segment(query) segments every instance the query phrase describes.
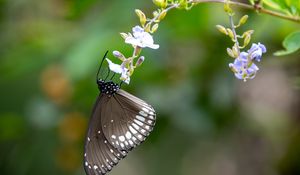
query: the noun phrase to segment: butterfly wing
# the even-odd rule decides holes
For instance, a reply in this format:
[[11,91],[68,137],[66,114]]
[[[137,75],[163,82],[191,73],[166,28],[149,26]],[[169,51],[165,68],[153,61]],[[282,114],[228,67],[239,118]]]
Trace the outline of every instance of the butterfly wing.
[[101,122],[103,123],[102,127],[105,137],[108,139],[109,143],[119,150],[128,152],[129,151],[138,145],[143,142],[153,129],[155,122],[156,117],[154,109],[148,104],[144,101],[136,97],[121,89],[114,94],[110,98],[106,114],[111,114],[105,116],[101,118]]
[[84,164],[84,168],[87,175],[103,175],[110,171],[117,163],[127,155],[127,151],[121,151],[117,149],[111,145],[109,143],[104,135],[102,128],[101,118],[110,114],[107,114],[108,110],[105,110],[110,107],[108,106],[110,99],[107,95],[100,95],[97,100],[94,106],[91,119],[89,125],[89,127],[85,143]]

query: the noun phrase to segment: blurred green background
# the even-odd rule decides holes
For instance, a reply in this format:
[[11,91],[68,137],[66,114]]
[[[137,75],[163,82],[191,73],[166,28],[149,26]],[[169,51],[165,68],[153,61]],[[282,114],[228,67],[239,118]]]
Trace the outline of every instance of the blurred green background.
[[[237,32],[254,28],[253,43],[261,42],[267,46],[268,52],[258,65],[260,69],[256,78],[245,83],[235,79],[227,64],[233,61],[226,54],[226,48],[233,44],[215,29],[216,24],[228,25],[228,19],[221,4],[202,4],[189,11],[174,10],[169,13],[154,36],[155,43],[160,44],[159,50],[144,49],[142,53],[146,58],[143,66],[137,69],[129,86],[123,86],[126,90],[153,105],[157,112],[157,123],[153,132],[145,142],[133,151],[112,170],[111,175],[264,175],[293,175],[300,174],[300,102],[299,98],[300,80],[300,59],[299,52],[287,57],[275,57],[271,54],[281,48],[281,42],[287,34],[300,28],[299,24],[241,9],[235,9],[237,15],[250,14],[249,22]],[[84,175],[82,158],[84,137],[91,110],[98,94],[95,76],[100,60],[106,50],[118,50],[127,55],[133,53],[130,45],[125,44],[119,33],[128,31],[139,22],[133,10],[139,8],[149,15],[155,8],[150,0],[109,0],[0,0],[0,7],[0,57],[0,175]],[[109,58],[114,59],[110,52]]]

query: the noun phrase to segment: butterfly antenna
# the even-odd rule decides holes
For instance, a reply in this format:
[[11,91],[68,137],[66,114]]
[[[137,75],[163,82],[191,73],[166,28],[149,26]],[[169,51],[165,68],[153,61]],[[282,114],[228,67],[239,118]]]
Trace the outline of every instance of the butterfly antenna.
[[108,73],[105,79],[103,80],[106,81],[110,74],[110,69],[108,67]]
[[114,73],[110,79],[111,81],[113,79],[116,73]]
[[108,50],[107,50],[101,61],[100,66],[99,66],[96,78],[96,80],[97,82],[99,78],[99,74],[103,63],[108,53]]

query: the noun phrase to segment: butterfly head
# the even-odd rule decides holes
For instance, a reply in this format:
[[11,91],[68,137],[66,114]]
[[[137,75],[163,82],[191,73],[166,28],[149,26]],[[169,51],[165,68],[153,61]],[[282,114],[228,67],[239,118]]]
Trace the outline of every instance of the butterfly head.
[[104,80],[100,79],[98,80],[97,81],[98,87],[101,93],[105,94],[112,95],[117,92],[120,88],[118,84],[114,83],[113,81],[109,81],[105,82]]

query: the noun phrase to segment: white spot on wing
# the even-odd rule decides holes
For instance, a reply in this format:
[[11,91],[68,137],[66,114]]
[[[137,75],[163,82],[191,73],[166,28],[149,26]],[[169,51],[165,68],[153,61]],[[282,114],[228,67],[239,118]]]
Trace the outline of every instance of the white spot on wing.
[[131,139],[132,135],[128,130],[125,135],[127,139]]
[[134,119],[134,122],[141,126],[145,125],[140,121],[135,119]]
[[88,166],[88,162],[86,160],[85,165],[86,166]]
[[130,145],[133,145],[133,142],[130,140],[128,141]]
[[139,114],[145,117],[147,117],[147,115],[144,111],[140,111]]
[[153,120],[154,120],[154,116],[153,115],[149,115],[149,118]]
[[148,109],[143,107],[142,110],[143,110],[147,113],[149,113],[149,110]]
[[123,136],[119,136],[119,140],[122,142],[126,141],[125,140],[125,137]]
[[97,165],[94,165],[94,168],[95,170],[99,168],[98,167]]
[[130,131],[134,134],[138,133],[137,132],[136,130],[131,127],[133,126],[129,126]]
[[135,129],[139,130],[139,126],[134,123],[132,123],[132,125]]
[[136,114],[136,118],[139,120],[144,122],[145,120],[145,118],[141,116],[137,115]]
[[111,138],[116,139],[116,136],[114,135],[112,135]]

